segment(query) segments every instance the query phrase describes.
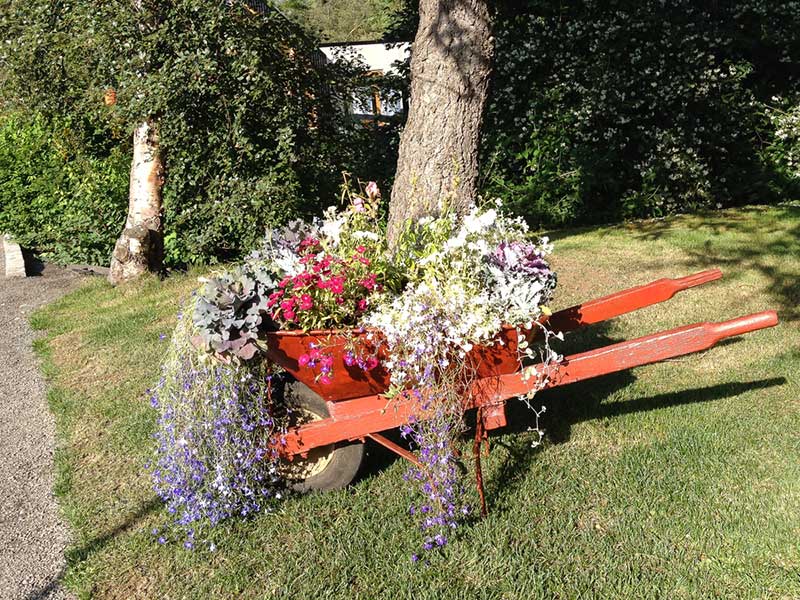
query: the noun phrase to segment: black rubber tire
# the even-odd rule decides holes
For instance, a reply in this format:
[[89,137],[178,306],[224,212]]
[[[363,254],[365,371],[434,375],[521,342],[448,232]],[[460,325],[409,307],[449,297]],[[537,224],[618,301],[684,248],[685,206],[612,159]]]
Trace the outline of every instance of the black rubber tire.
[[[303,493],[341,489],[347,486],[355,477],[362,463],[364,456],[364,443],[358,442],[341,442],[334,445],[331,460],[323,470],[304,479],[289,481],[290,488],[297,492]],[[302,409],[311,413],[320,418],[328,418],[330,415],[325,401],[318,395],[301,382],[291,381],[286,384],[284,391],[285,399],[289,407]]]

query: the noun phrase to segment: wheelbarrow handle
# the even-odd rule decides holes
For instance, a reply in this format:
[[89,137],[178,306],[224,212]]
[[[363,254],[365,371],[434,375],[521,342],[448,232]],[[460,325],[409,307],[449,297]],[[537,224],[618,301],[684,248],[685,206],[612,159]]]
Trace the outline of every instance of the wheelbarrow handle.
[[694,287],[722,278],[722,271],[718,269],[711,269],[680,278],[663,278],[648,284],[631,288],[556,312],[548,319],[549,327],[555,331],[569,332],[583,326],[599,322],[637,310],[641,308],[669,300],[679,292]]
[[[574,383],[588,379],[709,349],[723,339],[774,326],[779,322],[776,311],[765,311],[726,321],[714,323],[702,322],[654,334],[569,356],[552,373],[543,387],[547,388]],[[531,376],[532,372],[500,376],[494,384],[494,394],[496,398],[506,398],[527,393],[536,385],[536,378]],[[484,380],[476,383],[482,390],[475,390],[474,397],[486,395],[490,381]],[[541,365],[530,367],[540,374],[545,372]]]
[[765,311],[734,319],[713,324],[713,328],[720,340],[726,338],[740,335],[761,329],[776,326],[779,321],[776,311]]

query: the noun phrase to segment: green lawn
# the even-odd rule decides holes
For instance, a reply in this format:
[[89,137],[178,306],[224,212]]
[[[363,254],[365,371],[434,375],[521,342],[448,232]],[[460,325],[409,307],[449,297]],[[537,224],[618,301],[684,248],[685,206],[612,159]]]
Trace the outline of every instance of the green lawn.
[[484,465],[490,516],[465,527],[444,553],[422,567],[409,561],[419,540],[407,511],[410,496],[402,479],[406,465],[372,446],[368,468],[357,483],[342,492],[288,499],[275,513],[217,528],[215,553],[156,545],[149,531],[168,522],[141,467],[150,455],[154,416],[143,391],[155,381],[164,344],[158,334],[170,331],[181,296],[193,285],[190,277],[150,280],[116,290],[97,279],[33,316],[33,325],[47,333],[36,345],[44,357],[62,450],[57,454],[59,499],[75,534],[65,582],[82,597],[121,598],[454,598],[799,598],[800,590],[800,203],[761,207],[555,234],[559,290],[556,308],[666,276],[678,276],[719,265],[725,280],[685,292],[671,300],[573,336],[564,350],[576,351],[693,322],[724,319],[776,307],[783,321],[778,327],[739,338],[703,353],[548,392],[540,397],[545,406],[546,444],[532,450],[528,415],[515,407],[510,431],[492,438],[492,450]]

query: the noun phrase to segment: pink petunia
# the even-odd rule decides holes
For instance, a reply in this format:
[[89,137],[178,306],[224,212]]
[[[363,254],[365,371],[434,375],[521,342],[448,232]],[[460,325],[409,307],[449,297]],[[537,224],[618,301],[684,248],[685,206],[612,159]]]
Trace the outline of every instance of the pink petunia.
[[284,293],[283,290],[279,290],[270,294],[268,302],[268,307],[272,307],[279,302]]
[[298,362],[301,367],[306,367],[312,358],[307,354],[304,353],[298,357]]
[[304,272],[300,273],[293,278],[293,283],[294,287],[304,287],[310,284],[314,277],[312,273]]
[[344,277],[333,277],[329,282],[329,288],[332,293],[338,295],[344,292]]
[[377,275],[373,273],[368,275],[368,276],[360,281],[360,285],[366,289],[371,291],[371,290],[375,289],[376,285],[376,281]]
[[309,236],[302,240],[299,245],[299,249],[300,253],[307,250],[311,250],[319,244],[319,239]]

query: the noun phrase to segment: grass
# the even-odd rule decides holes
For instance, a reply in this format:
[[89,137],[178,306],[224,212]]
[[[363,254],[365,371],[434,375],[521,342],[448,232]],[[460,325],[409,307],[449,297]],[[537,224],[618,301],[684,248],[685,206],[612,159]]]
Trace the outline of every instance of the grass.
[[386,595],[401,598],[800,598],[800,290],[800,204],[785,204],[555,234],[560,307],[664,276],[679,276],[717,265],[725,271],[725,280],[683,293],[670,301],[573,335],[566,350],[577,351],[697,321],[719,320],[776,307],[783,321],[778,327],[740,338],[703,353],[544,393],[546,440],[544,447],[530,449],[529,415],[514,406],[508,430],[492,438],[492,450],[484,465],[490,516],[466,526],[443,554],[420,568],[409,561],[419,539],[406,512],[410,497],[402,481],[405,464],[371,445],[368,469],[354,485],[340,492],[287,499],[276,513],[222,526],[216,531],[217,552],[188,552],[175,545],[157,546],[149,532],[168,521],[141,467],[150,455],[154,417],[143,392],[155,381],[164,344],[158,334],[170,331],[181,298],[193,285],[191,276],[147,281],[116,289],[97,279],[33,315],[32,322],[47,335],[36,343],[51,383],[49,398],[60,436],[57,494],[74,534],[64,582],[81,597],[116,598],[375,598]]

